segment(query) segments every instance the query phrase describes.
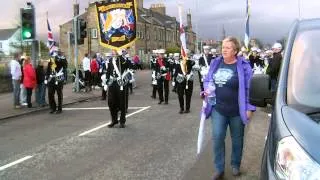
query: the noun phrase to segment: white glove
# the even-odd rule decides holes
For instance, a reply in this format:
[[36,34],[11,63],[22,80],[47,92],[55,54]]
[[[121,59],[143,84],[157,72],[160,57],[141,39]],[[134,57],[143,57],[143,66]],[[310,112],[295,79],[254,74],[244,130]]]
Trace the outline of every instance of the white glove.
[[106,85],[104,85],[104,91],[107,91],[108,90],[108,86]]
[[45,79],[44,84],[47,84],[49,82],[46,80]]
[[99,73],[102,73],[102,69],[99,69]]
[[175,82],[173,80],[172,84],[173,88],[175,86]]

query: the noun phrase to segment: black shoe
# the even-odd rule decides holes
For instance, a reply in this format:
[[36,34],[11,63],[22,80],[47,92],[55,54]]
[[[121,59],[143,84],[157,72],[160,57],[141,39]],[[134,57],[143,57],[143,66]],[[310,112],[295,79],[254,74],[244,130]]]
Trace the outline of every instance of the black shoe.
[[216,172],[215,174],[214,172],[213,180],[222,180],[224,177],[224,172],[219,172],[221,173]]
[[163,103],[167,105],[168,103],[168,101],[165,101],[167,102]]
[[190,113],[190,110],[185,110],[184,114],[185,113]]
[[56,112],[56,110],[52,110],[48,113],[52,114]]
[[62,112],[62,110],[58,110],[57,109],[56,114],[61,114]]
[[184,112],[184,110],[182,108],[179,112],[179,114],[183,114]]
[[158,104],[163,104],[161,103],[165,101],[161,100],[163,101],[160,100]]
[[110,127],[108,128],[113,128],[114,126],[115,125],[119,123],[117,120],[116,122],[112,122],[106,126]]
[[106,98],[101,98],[101,100],[106,100]]
[[125,124],[120,124],[119,128],[125,128]]

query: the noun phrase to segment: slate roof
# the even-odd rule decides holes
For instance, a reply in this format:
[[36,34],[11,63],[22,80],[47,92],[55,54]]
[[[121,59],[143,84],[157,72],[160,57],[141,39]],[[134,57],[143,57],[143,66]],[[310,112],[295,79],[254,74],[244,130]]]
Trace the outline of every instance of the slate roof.
[[8,40],[8,39],[14,35],[14,33],[19,29],[17,28],[13,28],[11,29],[0,29],[0,41]]

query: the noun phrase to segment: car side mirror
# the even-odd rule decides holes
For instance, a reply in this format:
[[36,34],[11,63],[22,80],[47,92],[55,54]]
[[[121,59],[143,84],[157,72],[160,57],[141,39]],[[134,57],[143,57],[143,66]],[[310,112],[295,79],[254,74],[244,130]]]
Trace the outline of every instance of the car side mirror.
[[250,93],[249,97],[250,103],[251,104],[258,107],[266,107],[267,105],[267,103],[271,103],[272,96],[269,86],[270,88],[270,79],[269,75],[265,74],[254,74],[251,80]]

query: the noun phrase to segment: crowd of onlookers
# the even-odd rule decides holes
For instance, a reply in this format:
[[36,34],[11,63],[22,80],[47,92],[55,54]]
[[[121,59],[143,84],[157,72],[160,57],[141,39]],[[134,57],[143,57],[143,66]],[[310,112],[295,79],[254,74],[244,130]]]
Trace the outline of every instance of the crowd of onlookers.
[[41,60],[37,66],[38,67],[33,67],[30,57],[16,53],[13,60],[11,60],[10,65],[10,71],[12,78],[13,91],[14,103],[14,108],[26,107],[31,108],[35,106],[32,103],[32,93],[35,89],[35,99],[38,106],[43,107],[47,105],[45,98],[46,96],[46,87],[44,83],[45,77],[45,61]]

